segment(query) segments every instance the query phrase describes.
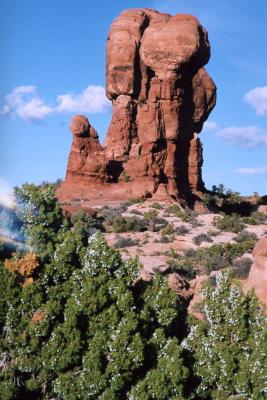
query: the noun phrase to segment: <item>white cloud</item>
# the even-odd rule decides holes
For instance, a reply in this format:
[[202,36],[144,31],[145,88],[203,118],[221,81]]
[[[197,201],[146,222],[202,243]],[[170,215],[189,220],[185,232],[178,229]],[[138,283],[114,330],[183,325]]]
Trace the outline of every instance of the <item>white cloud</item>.
[[216,122],[212,121],[206,121],[204,124],[203,129],[208,130],[214,130],[218,129],[218,126]]
[[255,167],[253,168],[240,168],[235,171],[241,174],[258,175],[267,175],[267,167]]
[[257,115],[262,116],[267,116],[267,86],[262,86],[264,87],[257,87],[253,89],[246,93],[244,97],[244,101],[250,105],[256,112]]
[[239,146],[247,148],[255,148],[260,146],[267,145],[267,136],[262,128],[255,126],[238,127],[232,126],[221,130],[217,132],[217,135],[224,140],[230,143],[239,145]]
[[20,105],[17,109],[17,115],[21,118],[27,120],[40,120],[42,119],[53,112],[53,110],[50,106],[46,105],[43,101],[38,98],[33,98],[33,99]]
[[64,94],[57,97],[58,104],[57,109],[58,112],[66,112],[89,113],[97,113],[106,111],[110,108],[111,104],[106,97],[105,93],[105,89],[101,86],[90,85],[80,94]]
[[101,86],[90,85],[80,94],[63,94],[58,96],[54,104],[54,105],[46,103],[38,94],[36,87],[32,85],[20,86],[14,89],[12,92],[5,96],[5,103],[0,111],[0,114],[5,115],[15,116],[28,121],[40,121],[49,115],[63,113],[99,113],[104,112],[110,109],[111,105],[110,101],[105,97],[105,89]]
[[53,112],[53,108],[45,103],[37,94],[36,87],[31,85],[26,86],[20,86],[16,88],[10,93],[5,97],[6,101],[1,111],[1,114],[17,116],[25,120],[30,120],[37,121],[42,119]]

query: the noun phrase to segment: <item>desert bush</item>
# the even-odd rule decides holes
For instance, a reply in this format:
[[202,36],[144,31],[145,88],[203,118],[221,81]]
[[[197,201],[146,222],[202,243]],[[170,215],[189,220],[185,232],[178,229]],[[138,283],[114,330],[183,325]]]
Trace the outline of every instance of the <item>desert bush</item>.
[[257,239],[257,235],[255,233],[246,231],[247,230],[244,230],[240,232],[234,240],[239,243],[246,241],[255,241],[255,243]]
[[233,215],[216,216],[213,221],[213,225],[218,229],[222,231],[238,233],[242,230],[245,226],[238,214],[231,214]]
[[166,225],[161,231],[161,234],[162,236],[169,235],[174,233],[174,226],[171,224]]
[[211,244],[212,240],[207,234],[202,233],[194,237],[193,238],[193,243],[197,245],[199,245],[203,242],[210,242]]
[[234,260],[233,264],[233,268],[236,278],[241,279],[245,279],[248,277],[253,261],[248,257],[244,257]]
[[256,225],[265,224],[267,221],[267,215],[263,213],[259,212],[253,212],[250,216],[244,217],[243,216],[243,221],[245,224],[252,225]]
[[114,243],[113,247],[116,248],[121,248],[130,247],[138,245],[139,241],[135,239],[133,239],[129,237],[126,238],[121,236],[117,236],[119,237],[116,237],[116,241]]
[[239,192],[236,192],[230,189],[229,188],[226,192],[226,201],[231,204],[238,204],[242,202],[242,197],[241,197]]
[[166,219],[158,217],[156,217],[153,222],[153,231],[156,232],[157,232],[164,228],[168,225],[168,221]]
[[165,209],[165,212],[169,214],[175,215],[176,217],[181,218],[183,217],[185,213],[183,209],[177,204],[173,204],[171,205]]
[[154,203],[150,206],[153,208],[157,210],[163,209],[163,205],[162,207],[159,203],[155,202],[157,203]]
[[161,235],[159,239],[155,239],[154,242],[157,243],[169,243],[173,242],[175,238],[174,237],[173,235]]
[[146,200],[143,198],[133,197],[135,198],[129,198],[128,202],[131,204],[140,204],[144,202]]
[[178,235],[184,235],[190,232],[189,227],[188,229],[185,225],[181,225],[177,227],[174,230],[174,232]]
[[[184,257],[180,257],[179,261],[180,265],[187,262],[193,265],[195,269],[199,270],[200,274],[203,271],[209,273],[214,270],[219,270],[228,267],[232,267],[233,263],[236,258],[241,257],[244,253],[251,252],[254,246],[255,242],[253,241],[244,241],[246,242],[238,243],[214,244],[209,247],[205,248],[200,248],[196,250],[190,249],[184,252]],[[175,258],[178,259],[178,254]]]
[[212,236],[218,236],[221,232],[217,230],[212,229],[208,231],[207,234],[207,235]]
[[157,210],[156,209],[152,209],[144,213],[144,216],[145,220],[150,221],[154,221],[158,214]]
[[82,210],[80,210],[72,215],[71,218],[72,229],[79,234],[84,241],[85,243],[88,239],[88,238],[98,230],[104,231],[102,220],[99,218],[94,217],[88,213]]
[[116,216],[114,217],[109,219],[108,223],[109,223],[112,229],[115,233],[131,232],[142,232],[147,230],[148,228],[148,223],[143,218],[131,217],[126,217]]
[[171,271],[176,272],[183,276],[187,279],[190,280],[195,278],[196,276],[196,271],[195,271],[193,266],[192,263],[189,262],[181,263],[181,261],[178,261],[174,259],[169,259],[167,262],[167,263],[171,269]]

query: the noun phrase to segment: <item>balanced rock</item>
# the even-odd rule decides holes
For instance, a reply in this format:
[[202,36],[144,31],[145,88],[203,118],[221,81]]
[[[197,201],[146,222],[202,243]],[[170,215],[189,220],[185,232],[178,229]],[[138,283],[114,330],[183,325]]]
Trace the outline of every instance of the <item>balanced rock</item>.
[[198,136],[216,101],[216,89],[215,85],[203,66],[208,62],[210,55],[210,47],[206,30],[200,24],[197,18],[186,14],[168,15],[149,9],[131,9],[125,11],[114,20],[109,33],[107,45],[106,86],[107,97],[112,101],[113,109],[112,118],[103,147],[99,144],[96,133],[85,117],[77,116],[72,120],[71,127],[74,137],[65,181],[58,191],[58,197],[71,200],[73,193],[84,196],[93,204],[100,195],[108,202],[118,199],[123,200],[132,197],[148,197],[164,199],[174,199],[184,206],[193,207],[201,201],[201,196],[205,190],[201,173],[202,161],[202,145]]

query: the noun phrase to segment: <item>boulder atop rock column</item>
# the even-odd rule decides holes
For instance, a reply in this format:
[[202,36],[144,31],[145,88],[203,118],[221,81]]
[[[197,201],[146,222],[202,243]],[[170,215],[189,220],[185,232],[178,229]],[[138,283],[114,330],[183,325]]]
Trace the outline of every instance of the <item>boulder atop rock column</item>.
[[204,67],[210,57],[210,47],[207,33],[196,17],[186,14],[168,15],[147,8],[127,10],[121,13],[112,24],[108,35],[106,65],[106,92],[113,105],[112,119],[103,146],[99,144],[96,132],[85,117],[77,116],[72,120],[71,127],[74,137],[67,169],[66,182],[72,182],[73,187],[89,185],[87,198],[93,198],[92,184],[101,182],[103,195],[110,201],[113,192],[115,198],[144,197],[173,199],[184,206],[194,207],[201,202],[201,197],[205,189],[201,174],[202,162],[202,146],[198,136],[216,101],[216,87]]

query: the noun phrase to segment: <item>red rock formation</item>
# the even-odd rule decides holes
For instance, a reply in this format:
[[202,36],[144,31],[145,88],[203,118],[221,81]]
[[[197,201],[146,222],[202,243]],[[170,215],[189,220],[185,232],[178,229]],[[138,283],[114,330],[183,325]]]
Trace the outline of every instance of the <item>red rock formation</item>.
[[249,275],[247,279],[244,283],[243,286],[246,291],[253,289],[255,290],[255,293],[261,302],[267,307],[267,247],[267,237],[264,237],[257,242],[253,250],[254,263],[251,267]]
[[103,148],[99,144],[94,130],[86,120],[77,117],[71,125],[80,124],[77,135],[76,128],[72,128],[74,139],[69,159],[66,179],[58,193],[59,198],[70,199],[74,192],[95,201],[101,189],[102,197],[107,201],[139,196],[161,198],[172,198],[184,205],[194,206],[200,199],[204,186],[201,175],[202,159],[202,147],[198,134],[216,102],[216,87],[203,66],[208,62],[210,55],[210,48],[206,31],[194,16],[183,14],[171,15],[159,13],[149,9],[131,9],[123,12],[112,24],[107,40],[106,93],[113,106],[112,120],[107,133]]

